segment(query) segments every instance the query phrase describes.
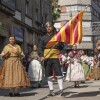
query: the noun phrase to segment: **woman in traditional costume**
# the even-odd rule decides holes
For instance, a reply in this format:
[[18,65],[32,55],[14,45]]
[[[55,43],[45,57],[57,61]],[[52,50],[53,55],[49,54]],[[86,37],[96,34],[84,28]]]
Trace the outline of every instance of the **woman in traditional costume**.
[[40,84],[42,80],[42,75],[43,77],[42,72],[42,68],[43,68],[39,60],[40,60],[40,56],[39,58],[37,51],[37,46],[36,43],[33,47],[33,50],[30,55],[31,62],[30,62],[28,71],[28,75],[30,79],[31,83],[35,84],[31,87],[40,87],[41,85]]
[[90,69],[88,63],[89,65],[89,60],[87,55],[86,54],[84,50],[83,53],[81,57],[82,65],[82,66],[84,70],[85,78],[86,80],[90,80]]
[[23,66],[21,61],[24,56],[23,51],[22,51],[20,46],[15,43],[15,39],[14,35],[11,35],[9,38],[9,44],[6,45],[3,50],[1,54],[1,55],[3,59],[2,66],[0,70],[0,88],[9,89],[10,89],[9,97],[10,96],[20,96],[19,91],[18,93],[18,89],[22,87],[26,87],[30,86],[30,82],[28,78],[27,73],[25,71],[24,66]]
[[79,50],[77,50],[77,46],[75,45],[73,45],[73,49],[70,53],[69,51],[68,58],[69,60],[68,61],[69,65],[68,66],[66,77],[66,78],[67,81],[71,81],[75,83],[75,88],[78,87],[79,87],[79,83],[80,81],[84,81],[85,80],[84,71],[82,67],[80,58],[81,56],[81,51]]

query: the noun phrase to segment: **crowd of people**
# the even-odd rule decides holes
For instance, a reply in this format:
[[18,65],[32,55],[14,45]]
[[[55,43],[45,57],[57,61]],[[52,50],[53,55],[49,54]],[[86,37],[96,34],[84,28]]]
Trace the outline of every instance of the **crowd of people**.
[[[35,44],[34,43],[33,49],[31,52],[29,49],[29,51],[25,56],[20,46],[16,44],[14,35],[11,35],[9,38],[9,42],[4,48],[0,55],[0,58],[2,58],[2,63],[0,69],[0,88],[6,89],[10,89],[9,96],[20,96],[19,91],[20,88],[30,87],[30,86],[34,88],[35,87],[41,87],[41,83],[43,80],[44,77],[47,81],[50,91],[49,96],[55,96],[53,85],[53,81],[55,80],[58,82],[59,90],[59,95],[62,96],[63,94],[63,81],[69,81],[74,82],[74,87],[77,88],[78,88],[80,83],[83,82],[85,83],[86,80],[90,80],[91,78],[91,71],[94,65],[94,61],[96,61],[96,66],[99,67],[100,65],[100,45],[99,43],[96,49],[98,51],[96,52],[95,57],[91,56],[88,56],[84,50],[78,50],[76,44],[72,46],[72,50],[69,52],[64,53],[66,54],[61,54],[61,52],[59,51],[63,50],[64,46],[65,45],[61,42],[55,43],[57,44],[53,46],[53,49],[52,46],[47,46],[47,44],[54,34],[53,32],[53,28],[52,23],[48,22],[47,21],[46,26],[47,34],[42,37],[39,43],[39,45]],[[24,57],[24,61],[23,59]]]

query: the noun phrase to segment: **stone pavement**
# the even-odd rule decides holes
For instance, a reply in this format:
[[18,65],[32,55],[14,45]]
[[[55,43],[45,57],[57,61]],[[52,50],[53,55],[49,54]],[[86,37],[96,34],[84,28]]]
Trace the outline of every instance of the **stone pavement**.
[[80,87],[79,88],[75,88],[73,87],[73,83],[71,82],[64,82],[64,95],[61,97],[57,95],[58,91],[59,91],[58,86],[58,85],[55,81],[54,86],[54,87],[56,94],[56,96],[52,97],[47,97],[47,96],[49,92],[48,86],[46,85],[42,88],[35,88],[21,89],[21,93],[20,91],[21,96],[19,97],[9,97],[8,94],[9,93],[8,90],[0,90],[0,100],[59,100],[57,99],[62,100],[90,100],[88,99],[95,100],[100,100],[100,80],[96,81],[95,81],[91,80],[93,81],[88,81],[84,84],[80,84]]

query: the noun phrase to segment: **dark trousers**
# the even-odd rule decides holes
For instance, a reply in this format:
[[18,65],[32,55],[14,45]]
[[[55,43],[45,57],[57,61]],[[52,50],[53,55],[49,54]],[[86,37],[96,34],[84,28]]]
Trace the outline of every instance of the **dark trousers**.
[[46,77],[50,77],[53,76],[53,70],[51,69],[54,69],[55,76],[62,76],[61,67],[60,63],[58,58],[49,58],[45,60],[44,63],[45,69],[45,73]]

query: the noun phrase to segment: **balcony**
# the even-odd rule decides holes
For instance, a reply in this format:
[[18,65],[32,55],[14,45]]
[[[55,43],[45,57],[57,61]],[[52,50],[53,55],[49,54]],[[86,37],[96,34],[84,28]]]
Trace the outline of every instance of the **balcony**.
[[16,0],[0,0],[0,9],[5,12],[9,14],[14,15],[15,9],[15,4]]
[[32,27],[32,19],[26,16],[25,17],[25,24],[30,25],[28,26]]
[[16,10],[15,13],[15,14],[14,18],[19,19],[17,20],[21,21],[21,17],[22,15],[20,14],[22,13]]

